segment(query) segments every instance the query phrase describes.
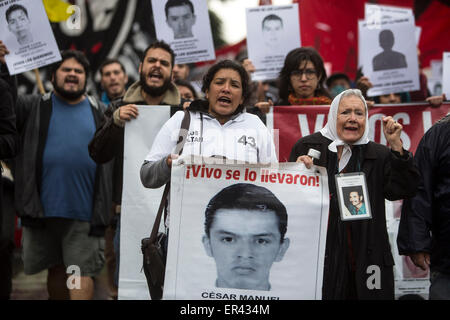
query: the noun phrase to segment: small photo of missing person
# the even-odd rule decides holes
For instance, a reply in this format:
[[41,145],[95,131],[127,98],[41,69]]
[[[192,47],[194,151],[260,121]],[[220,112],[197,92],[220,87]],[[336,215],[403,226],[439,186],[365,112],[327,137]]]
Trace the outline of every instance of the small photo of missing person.
[[347,175],[336,177],[336,185],[338,192],[338,198],[342,221],[352,220],[369,219],[371,218],[371,214],[369,198],[365,181],[365,176],[358,174],[347,174]]

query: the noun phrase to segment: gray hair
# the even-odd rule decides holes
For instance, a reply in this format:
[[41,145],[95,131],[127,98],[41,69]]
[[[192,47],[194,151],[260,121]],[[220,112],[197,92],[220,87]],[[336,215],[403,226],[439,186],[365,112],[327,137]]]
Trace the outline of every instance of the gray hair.
[[367,111],[367,104],[365,99],[362,93],[359,89],[346,89],[342,94],[340,101],[342,101],[342,98],[349,96],[355,96],[361,99],[364,105]]

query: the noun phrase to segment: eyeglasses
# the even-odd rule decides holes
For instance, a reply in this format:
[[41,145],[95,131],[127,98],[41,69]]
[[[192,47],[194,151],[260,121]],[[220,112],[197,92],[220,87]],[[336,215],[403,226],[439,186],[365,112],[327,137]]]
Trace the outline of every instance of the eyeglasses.
[[301,79],[303,75],[303,73],[306,77],[306,79],[310,80],[314,79],[317,75],[317,74],[316,70],[312,69],[305,69],[303,70],[293,70],[290,74],[290,76],[295,78],[297,79]]

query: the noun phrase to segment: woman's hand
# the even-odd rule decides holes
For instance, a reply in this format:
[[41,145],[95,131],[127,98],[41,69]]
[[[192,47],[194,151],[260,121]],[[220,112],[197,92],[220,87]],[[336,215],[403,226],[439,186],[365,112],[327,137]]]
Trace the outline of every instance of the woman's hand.
[[243,60],[242,65],[249,75],[250,77],[251,75],[251,74],[255,72],[256,69],[251,60],[247,58],[248,59],[244,59],[244,62]]
[[174,160],[178,158],[180,156],[177,154],[172,154],[168,155],[168,156],[166,160],[166,162],[169,168],[171,168],[172,164],[172,160]]
[[192,102],[193,101],[186,101],[184,102],[182,108],[183,106],[183,110],[185,110],[189,107]]
[[5,44],[0,40],[0,63],[5,64],[6,64],[5,59],[5,55],[10,53]]
[[393,150],[399,152],[402,156],[403,154],[403,144],[400,138],[400,135],[402,131],[402,125],[396,121],[390,116],[386,117],[383,117],[383,131],[387,141]]
[[313,165],[313,160],[310,156],[306,155],[301,155],[303,156],[299,156],[296,161],[297,163],[301,163],[303,162],[305,164],[306,168],[311,169],[311,168]]
[[362,77],[358,79],[356,83],[356,87],[361,91],[365,98],[368,90],[369,89],[373,87],[373,84],[371,83],[369,78],[365,76],[362,76]]
[[270,99],[266,102],[259,102],[255,104],[255,107],[259,108],[260,110],[263,114],[267,114],[270,110],[270,109],[273,105],[273,101]]
[[430,103],[432,107],[439,107],[443,102],[446,98],[445,99],[445,94],[443,94],[439,96],[431,96],[427,98],[426,97],[426,101]]

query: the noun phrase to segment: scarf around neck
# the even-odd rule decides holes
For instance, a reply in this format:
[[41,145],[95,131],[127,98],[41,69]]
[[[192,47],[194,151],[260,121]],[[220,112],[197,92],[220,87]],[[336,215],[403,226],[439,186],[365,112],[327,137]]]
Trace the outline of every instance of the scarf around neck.
[[351,145],[360,145],[367,144],[369,141],[368,137],[369,131],[368,111],[366,103],[364,99],[363,102],[365,107],[365,111],[366,117],[365,130],[361,138],[357,141],[351,144],[346,143],[339,138],[337,132],[337,116],[339,104],[341,99],[344,94],[350,90],[354,90],[353,88],[348,90],[344,91],[335,97],[332,102],[329,110],[327,122],[323,129],[320,130],[321,134],[333,142],[327,148],[332,152],[337,153],[337,146],[343,146],[343,151],[341,157],[339,161],[338,169],[340,173],[344,169],[349,161],[351,157],[352,153]]
[[328,105],[332,102],[331,101],[328,97],[323,96],[308,98],[298,98],[294,96],[291,92],[291,94],[289,94],[288,99],[289,103],[294,106],[297,105]]

